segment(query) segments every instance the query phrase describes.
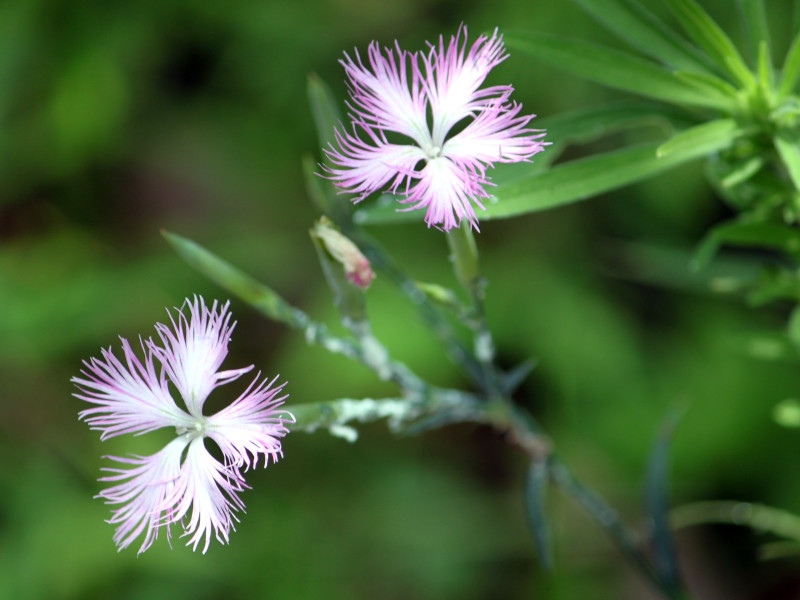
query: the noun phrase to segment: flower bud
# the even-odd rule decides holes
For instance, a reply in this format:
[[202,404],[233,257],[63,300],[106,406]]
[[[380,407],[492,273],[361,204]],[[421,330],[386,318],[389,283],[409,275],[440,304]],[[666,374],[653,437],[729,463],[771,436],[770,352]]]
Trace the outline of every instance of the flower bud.
[[344,267],[345,275],[348,280],[356,286],[364,290],[368,288],[375,276],[368,260],[351,240],[342,234],[328,218],[322,217],[314,226],[311,231],[312,235],[321,242],[330,256]]

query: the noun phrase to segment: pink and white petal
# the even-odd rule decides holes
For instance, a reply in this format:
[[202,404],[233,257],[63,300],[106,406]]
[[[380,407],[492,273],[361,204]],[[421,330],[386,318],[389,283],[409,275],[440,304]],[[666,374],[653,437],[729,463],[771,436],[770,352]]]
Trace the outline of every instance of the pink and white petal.
[[[164,347],[152,343],[152,351],[161,362],[169,378],[179,391],[190,414],[196,418],[202,418],[202,407],[210,392],[217,386],[232,381],[252,369],[252,365],[241,369],[217,372],[228,353],[228,345],[235,323],[230,323],[229,302],[218,308],[216,299],[209,310],[202,297],[195,296],[193,301],[187,299],[182,308],[177,311],[177,319],[169,312],[172,328],[162,323],[155,325]],[[184,312],[187,307],[189,312],[188,318]]]
[[422,171],[418,182],[401,202],[415,204],[406,210],[427,207],[425,221],[429,227],[439,225],[446,231],[458,226],[464,218],[476,229],[478,221],[472,203],[482,208],[479,198],[488,196],[482,186],[485,182],[480,172],[471,169],[467,166],[457,164],[446,157],[439,157],[430,161]]
[[335,132],[338,148],[332,146],[325,150],[327,156],[333,166],[322,165],[328,176],[341,190],[357,195],[357,201],[362,200],[373,193],[388,186],[392,191],[408,186],[416,165],[426,157],[424,153],[418,146],[392,144],[387,142],[384,135],[359,122],[358,127],[370,140],[366,141],[357,135],[355,125],[353,132]]
[[495,162],[518,162],[526,160],[544,149],[549,144],[540,140],[546,133],[526,127],[534,115],[518,116],[522,106],[514,103],[488,108],[482,112],[460,132],[445,142],[442,154],[458,162],[483,163],[485,168]]
[[[421,78],[416,54],[404,52],[396,42],[394,50],[385,47],[382,53],[378,42],[372,42],[368,49],[369,68],[365,67],[357,50],[353,60],[345,53],[345,59],[340,61],[347,75],[352,102],[347,106],[356,113],[356,120],[362,120],[380,129],[393,131],[408,136],[422,146],[430,137],[427,122],[427,102],[421,88]],[[407,72],[410,64],[411,73]]]
[[259,455],[263,455],[265,468],[268,464],[270,456],[275,463],[282,456],[281,439],[289,432],[285,424],[295,422],[294,416],[286,410],[279,409],[288,395],[281,395],[285,382],[274,388],[277,377],[270,381],[264,380],[257,384],[258,376],[243,394],[229,406],[207,419],[206,433],[220,448],[227,462],[238,469],[244,466],[246,470],[257,466]]
[[102,440],[126,433],[140,434],[168,426],[182,427],[191,422],[190,417],[178,407],[169,392],[168,383],[162,374],[157,375],[150,346],[141,342],[144,355],[144,363],[137,357],[127,340],[120,337],[125,362],[119,361],[110,348],[101,350],[102,358],[85,361],[81,376],[70,379],[80,389],[74,396],[96,406],[80,411],[79,416],[93,429],[102,431]]
[[202,437],[196,437],[189,444],[184,461],[169,497],[165,499],[165,506],[170,506],[169,518],[170,522],[181,521],[184,531],[181,537],[191,536],[186,545],[192,545],[194,551],[204,538],[203,553],[208,550],[212,533],[220,543],[227,544],[231,528],[235,530],[234,521],[238,521],[235,512],[244,510],[245,506],[237,494],[247,487],[238,471],[217,461],[206,449]]
[[104,468],[103,471],[114,473],[99,480],[105,482],[121,482],[100,492],[97,496],[105,499],[107,504],[119,504],[123,506],[114,510],[109,523],[117,525],[113,538],[119,550],[126,548],[144,532],[144,539],[138,551],[139,555],[148,549],[157,538],[160,528],[165,527],[168,541],[170,537],[170,522],[165,501],[170,495],[180,470],[181,455],[188,442],[187,438],[177,438],[156,454],[151,456],[116,457],[112,456],[106,457],[128,466],[121,468]]
[[433,139],[435,144],[441,146],[449,130],[458,122],[468,116],[473,115],[495,99],[510,94],[510,86],[494,86],[480,89],[492,68],[507,59],[501,37],[495,29],[491,37],[481,36],[474,42],[468,53],[465,53],[467,41],[467,28],[462,25],[456,35],[451,37],[449,45],[445,49],[444,40],[440,35],[438,48],[432,45],[429,53],[423,60],[425,69],[424,86],[430,102],[433,119]]

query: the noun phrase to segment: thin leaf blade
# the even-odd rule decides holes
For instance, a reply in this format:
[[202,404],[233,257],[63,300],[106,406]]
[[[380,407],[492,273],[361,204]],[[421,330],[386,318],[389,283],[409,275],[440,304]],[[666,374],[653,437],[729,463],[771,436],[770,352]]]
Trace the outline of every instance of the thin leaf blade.
[[528,525],[535,544],[540,563],[547,571],[552,570],[553,564],[549,526],[547,521],[545,504],[548,479],[548,468],[546,460],[534,460],[531,464],[526,475],[524,491],[525,506]]
[[665,0],[690,38],[718,64],[723,70],[727,72],[738,82],[747,89],[751,89],[756,85],[753,76],[732,41],[722,29],[705,11],[695,0]]
[[183,259],[192,267],[260,312],[273,319],[294,327],[304,328],[310,323],[307,315],[289,304],[274,291],[191,240],[166,231],[162,231],[163,236]]
[[598,21],[636,49],[674,68],[702,72],[711,73],[701,54],[684,39],[643,7],[632,0],[573,0]]
[[552,208],[587,199],[602,193],[637,182],[703,155],[702,152],[693,154],[689,152],[658,158],[656,154],[657,144],[647,144],[594,156],[562,164],[545,171],[498,186],[492,202],[486,204],[486,211],[480,218],[485,219],[503,218]]
[[744,133],[735,120],[731,119],[718,119],[701,124],[681,132],[660,146],[657,151],[657,155],[662,158],[672,155],[688,154],[692,156],[699,154],[707,155],[730,146],[732,142]]
[[507,32],[504,36],[507,46],[556,65],[587,79],[615,88],[680,105],[690,105],[731,111],[735,106],[732,98],[698,90],[655,63],[630,54],[591,43],[540,32]]
[[777,151],[788,172],[796,191],[800,193],[800,137],[795,132],[787,130],[780,130],[774,138],[774,144]]
[[[788,95],[793,91],[800,76],[800,30],[794,38],[785,59],[781,72],[781,82],[779,90],[779,96],[781,99]],[[798,14],[800,14],[800,8],[798,8]]]
[[669,518],[668,482],[669,478],[670,450],[674,431],[684,411],[679,409],[673,411],[666,418],[652,449],[647,470],[647,477],[645,489],[646,512],[652,521],[652,536],[655,567],[664,585],[675,594],[682,588]]
[[699,245],[691,262],[692,269],[699,270],[705,268],[723,245],[730,245],[766,248],[783,251],[795,259],[800,259],[800,231],[790,227],[774,223],[732,221],[715,226],[704,238]]

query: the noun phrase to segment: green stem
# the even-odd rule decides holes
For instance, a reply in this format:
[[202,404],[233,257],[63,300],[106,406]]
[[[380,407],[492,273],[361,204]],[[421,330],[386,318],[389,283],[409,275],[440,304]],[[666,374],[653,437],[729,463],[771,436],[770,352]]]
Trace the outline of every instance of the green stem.
[[358,229],[350,228],[345,224],[339,224],[342,229],[357,245],[370,261],[372,265],[386,275],[409,299],[425,323],[429,325],[436,336],[443,344],[451,360],[462,368],[469,377],[485,390],[486,379],[484,370],[456,335],[450,323],[443,317],[435,305],[417,285],[415,281],[399,268],[383,249],[370,237]]
[[456,277],[469,295],[472,308],[472,317],[468,323],[474,331],[474,353],[484,373],[485,390],[489,396],[499,396],[498,376],[493,362],[495,353],[493,338],[487,324],[484,301],[486,280],[482,275],[479,262],[479,253],[473,232],[469,223],[463,222],[460,227],[449,230],[446,235]]

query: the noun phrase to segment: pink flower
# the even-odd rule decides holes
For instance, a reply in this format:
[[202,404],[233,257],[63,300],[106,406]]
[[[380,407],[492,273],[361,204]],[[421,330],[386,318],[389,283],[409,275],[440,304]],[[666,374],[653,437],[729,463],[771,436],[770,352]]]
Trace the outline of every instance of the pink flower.
[[335,130],[337,146],[325,150],[332,166],[322,168],[340,189],[357,195],[356,202],[383,188],[403,197],[398,201],[412,205],[405,210],[427,208],[425,219],[426,224],[449,230],[465,219],[477,230],[477,217],[472,203],[484,210],[481,200],[490,197],[484,186],[492,185],[485,171],[495,163],[527,161],[547,145],[539,140],[545,132],[526,128],[533,115],[520,117],[521,105],[508,99],[514,90],[509,84],[480,88],[492,68],[507,58],[502,41],[496,30],[491,37],[480,36],[467,52],[467,29],[462,26],[446,48],[442,36],[437,47],[431,44],[427,54],[408,53],[399,47],[381,49],[375,41],[368,48],[368,68],[356,50],[355,60],[346,54],[342,61],[349,83],[352,131]]
[[[102,358],[84,361],[83,377],[72,378],[80,392],[73,395],[94,405],[80,412],[80,417],[101,434],[103,440],[126,433],[138,435],[165,427],[175,427],[176,438],[153,456],[105,457],[120,463],[120,467],[103,469],[111,474],[99,480],[114,484],[98,494],[109,504],[117,505],[109,522],[118,526],[113,537],[120,551],[144,533],[139,553],[149,548],[163,527],[169,540],[171,524],[180,522],[195,551],[203,539],[203,554],[208,549],[212,532],[218,541],[226,543],[237,519],[236,512],[245,510],[238,493],[247,488],[242,472],[257,465],[261,455],[265,464],[282,456],[281,439],[288,431],[285,424],[295,421],[290,412],[278,408],[287,396],[279,396],[285,384],[275,385],[277,379],[259,381],[260,373],[233,403],[210,417],[203,414],[204,401],[216,387],[232,381],[252,370],[253,366],[227,371],[218,371],[227,354],[227,345],[235,324],[230,322],[229,302],[218,308],[216,300],[209,310],[202,298],[185,301],[189,316],[179,309],[176,316],[170,315],[171,326],[156,324],[159,340],[140,341],[145,360],[139,359],[126,339],[121,338],[124,364],[109,349],[101,349]],[[223,463],[213,456],[206,447],[205,438],[212,440],[221,450]],[[181,397],[182,407],[172,398],[170,383]]]

